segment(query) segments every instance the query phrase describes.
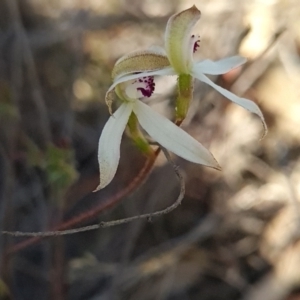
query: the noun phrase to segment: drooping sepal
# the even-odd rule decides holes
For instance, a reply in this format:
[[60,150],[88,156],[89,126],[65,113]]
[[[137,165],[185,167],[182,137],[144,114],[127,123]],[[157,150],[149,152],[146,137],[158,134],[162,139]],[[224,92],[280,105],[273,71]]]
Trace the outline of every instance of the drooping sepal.
[[260,119],[263,125],[264,131],[263,135],[262,135],[261,139],[264,138],[268,131],[267,125],[264,118],[263,114],[259,107],[252,101],[244,98],[239,97],[227,90],[219,86],[212,81],[206,76],[199,72],[195,74],[196,78],[201,81],[204,82],[212,87],[221,94],[228,99],[234,103],[255,114],[260,117]]
[[204,165],[216,169],[220,170],[220,166],[211,153],[201,144],[182,129],[150,108],[150,107],[140,101],[136,101],[133,105],[133,111],[137,117],[139,122],[145,131],[156,141],[164,147],[179,156],[191,162]]
[[103,188],[109,184],[115,175],[119,163],[120,155],[120,145],[122,137],[124,131],[130,115],[132,111],[132,103],[123,103],[114,114],[110,117],[102,131],[99,142],[98,151],[98,157],[100,172],[100,183],[95,192]]

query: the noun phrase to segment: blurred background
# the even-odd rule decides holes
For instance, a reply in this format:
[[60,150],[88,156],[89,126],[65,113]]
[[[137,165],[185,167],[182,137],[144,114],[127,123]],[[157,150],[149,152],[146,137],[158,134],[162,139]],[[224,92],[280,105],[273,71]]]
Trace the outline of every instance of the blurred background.
[[[211,78],[218,84],[257,103],[264,113],[269,129],[268,135],[262,140],[263,128],[258,118],[225,99],[211,88],[199,82],[195,82],[194,100],[182,127],[212,151],[223,169],[219,172],[172,157],[184,173],[186,192],[182,205],[169,214],[151,220],[139,220],[128,224],[60,237],[38,238],[0,236],[0,299],[43,299],[102,300],[107,299],[210,300],[225,299],[262,300],[300,299],[300,100],[300,2],[296,0],[204,0],[198,1],[118,0],[1,0],[0,6],[0,230],[35,232],[78,227],[159,210],[171,205],[179,194],[179,183],[171,167],[163,156],[159,156],[149,178],[140,188],[109,205],[116,195],[129,185],[142,168],[146,160],[124,134],[121,150],[121,161],[116,178],[108,187],[98,193],[92,193],[99,181],[97,154],[98,139],[109,115],[103,98],[111,82],[110,72],[116,60],[130,51],[163,45],[164,30],[169,16],[195,4],[203,13],[193,31],[202,39],[196,59],[219,59],[238,54],[248,57],[247,65],[222,76]],[[148,103],[171,120],[174,116],[175,80],[165,78],[158,81],[156,95]]]

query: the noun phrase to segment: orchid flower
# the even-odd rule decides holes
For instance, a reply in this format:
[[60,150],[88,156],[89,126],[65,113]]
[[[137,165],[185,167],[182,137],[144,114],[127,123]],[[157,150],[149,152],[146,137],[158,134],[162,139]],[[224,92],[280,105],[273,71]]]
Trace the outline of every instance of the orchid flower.
[[[194,6],[174,15],[168,21],[165,34],[165,50],[155,51],[150,50],[138,53],[133,53],[121,59],[119,67],[126,66],[126,68],[122,67],[122,72],[117,68],[114,73],[114,83],[110,88],[108,94],[114,89],[116,85],[127,80],[131,80],[140,76],[167,75],[178,75],[178,96],[176,106],[176,115],[178,120],[183,120],[187,112],[192,95],[193,87],[193,77],[211,86],[221,94],[233,102],[241,106],[251,112],[259,116],[264,126],[266,135],[267,127],[262,113],[258,106],[253,102],[247,99],[239,97],[227,90],[217,85],[205,75],[217,75],[224,74],[235,68],[240,66],[246,62],[246,58],[235,56],[219,60],[214,62],[210,60],[194,61],[194,54],[199,48],[199,37],[190,33],[193,27],[200,18],[201,12]],[[108,105],[110,106],[109,100],[107,100]]]
[[96,190],[100,190],[109,184],[115,175],[119,163],[120,155],[120,145],[123,133],[128,123],[128,127],[132,117],[136,118],[143,129],[155,140],[164,147],[179,156],[189,161],[214,168],[219,170],[219,165],[209,151],[182,129],[158,113],[153,110],[147,105],[141,101],[143,98],[151,96],[154,90],[155,84],[152,75],[134,80],[127,81],[116,86],[115,90],[122,103],[120,107],[110,117],[103,130],[99,141],[98,156],[100,171],[100,184]]

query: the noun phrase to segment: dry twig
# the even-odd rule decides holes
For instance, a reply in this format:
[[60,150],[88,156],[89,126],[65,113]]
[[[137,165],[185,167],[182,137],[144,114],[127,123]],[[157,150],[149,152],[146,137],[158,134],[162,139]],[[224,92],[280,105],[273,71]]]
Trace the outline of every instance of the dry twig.
[[94,230],[101,228],[111,227],[123,224],[128,223],[135,220],[147,218],[149,220],[155,217],[167,214],[176,208],[180,205],[184,197],[185,191],[185,184],[184,179],[177,165],[175,165],[170,156],[167,150],[162,147],[161,148],[166,157],[168,161],[172,166],[175,173],[180,182],[180,193],[175,202],[170,206],[162,210],[152,213],[148,213],[127,218],[112,221],[104,222],[99,223],[101,224],[96,224],[78,228],[60,231],[35,232],[10,231],[2,231],[2,234],[5,234],[15,236],[19,236],[42,237],[46,237],[66,235],[82,232]]

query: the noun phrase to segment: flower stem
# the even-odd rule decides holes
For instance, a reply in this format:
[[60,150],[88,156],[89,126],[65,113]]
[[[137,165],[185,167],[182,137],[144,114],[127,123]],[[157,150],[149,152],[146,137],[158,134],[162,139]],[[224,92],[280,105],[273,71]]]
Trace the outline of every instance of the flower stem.
[[133,113],[131,113],[129,120],[127,125],[128,125],[129,130],[131,139],[132,139],[138,149],[144,154],[148,157],[150,157],[154,155],[153,150],[146,139],[145,138],[139,128],[138,121],[138,120],[135,114]]
[[176,124],[182,122],[185,118],[188,111],[188,110],[193,93],[193,79],[191,75],[185,74],[183,74],[178,76],[178,96],[176,102]]

